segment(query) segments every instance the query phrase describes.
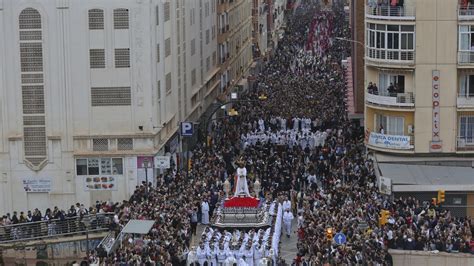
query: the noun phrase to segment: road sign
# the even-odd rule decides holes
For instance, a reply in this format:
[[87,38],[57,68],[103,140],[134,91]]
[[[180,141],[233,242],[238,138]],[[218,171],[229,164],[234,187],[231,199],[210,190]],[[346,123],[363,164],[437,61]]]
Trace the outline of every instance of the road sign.
[[194,126],[192,122],[182,122],[181,125],[181,136],[191,136],[193,135],[193,131],[194,127],[192,126]]
[[154,164],[155,168],[164,169],[169,169],[170,167],[170,156],[158,156],[154,157]]
[[334,237],[334,242],[335,240],[336,244],[341,245],[345,244],[347,240],[346,236],[342,233],[337,233]]

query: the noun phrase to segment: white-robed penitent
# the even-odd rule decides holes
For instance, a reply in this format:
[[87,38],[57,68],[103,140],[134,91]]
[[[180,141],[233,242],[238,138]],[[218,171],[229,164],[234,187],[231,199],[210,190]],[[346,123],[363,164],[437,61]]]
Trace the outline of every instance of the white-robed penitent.
[[209,203],[205,201],[201,203],[202,220],[202,224],[209,224],[209,209],[210,211]]
[[294,217],[291,211],[290,212],[288,208],[283,215],[283,221],[285,229],[286,232],[288,236],[291,235],[291,223],[294,218]]
[[250,197],[250,195],[249,191],[246,177],[247,173],[247,169],[244,167],[241,167],[237,168],[237,180],[235,190],[234,197],[241,196],[246,196]]

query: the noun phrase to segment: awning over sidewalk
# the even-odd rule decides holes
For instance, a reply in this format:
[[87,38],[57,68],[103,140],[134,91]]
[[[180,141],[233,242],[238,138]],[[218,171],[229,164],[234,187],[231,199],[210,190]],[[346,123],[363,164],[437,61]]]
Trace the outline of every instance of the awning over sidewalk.
[[435,191],[439,189],[443,189],[449,191],[474,191],[474,168],[470,167],[448,166],[424,165],[393,163],[378,163],[381,176],[392,179],[391,180],[393,192],[410,191]]

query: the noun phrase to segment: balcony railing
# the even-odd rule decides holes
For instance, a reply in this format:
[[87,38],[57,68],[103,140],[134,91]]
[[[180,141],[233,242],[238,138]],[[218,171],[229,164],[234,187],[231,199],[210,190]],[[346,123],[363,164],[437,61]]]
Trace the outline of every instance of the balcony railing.
[[397,150],[410,150],[414,149],[414,136],[395,135],[383,134],[375,132],[370,132],[367,142],[367,145],[374,147],[386,149]]
[[402,6],[380,5],[367,5],[366,8],[366,18],[378,19],[399,20],[414,20],[416,14],[414,6]]
[[474,51],[458,51],[458,64],[474,64]]
[[366,56],[368,60],[379,62],[383,64],[414,64],[415,52],[414,50],[400,50],[380,48],[373,48],[367,47],[366,52]]
[[474,106],[474,95],[467,95],[459,94],[457,98],[457,107],[460,108],[473,108]]
[[458,137],[457,140],[457,151],[474,151],[474,137],[470,136],[472,137]]
[[466,6],[462,5],[458,5],[458,19],[463,20],[470,20],[474,19],[474,6],[472,5]]
[[386,106],[390,106],[406,108],[414,108],[415,104],[415,100],[414,97],[413,92],[399,93],[383,93],[381,92],[376,94],[367,92],[365,97],[367,102],[374,104]]
[[67,218],[63,220],[56,219],[45,221],[21,223],[12,225],[0,226],[0,244],[21,241],[33,240],[74,235],[89,232],[87,233],[108,231],[113,223],[112,218],[112,213],[102,214],[86,215],[82,217],[77,217]]

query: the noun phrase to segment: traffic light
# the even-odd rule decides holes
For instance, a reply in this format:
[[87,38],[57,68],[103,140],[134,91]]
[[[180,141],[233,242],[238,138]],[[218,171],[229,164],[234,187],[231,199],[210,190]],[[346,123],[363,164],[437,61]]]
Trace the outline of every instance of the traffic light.
[[386,225],[384,224],[388,223],[388,219],[390,215],[390,212],[387,210],[381,210],[380,213],[379,224],[382,225]]
[[445,202],[445,190],[438,190],[438,194],[437,199],[438,204],[442,204],[441,203]]
[[326,230],[326,234],[327,240],[332,241],[333,237],[333,229],[331,228],[327,228]]
[[191,170],[192,168],[192,159],[188,159],[188,170]]

